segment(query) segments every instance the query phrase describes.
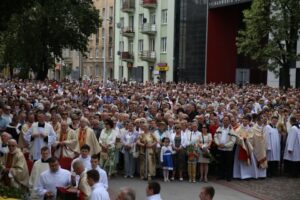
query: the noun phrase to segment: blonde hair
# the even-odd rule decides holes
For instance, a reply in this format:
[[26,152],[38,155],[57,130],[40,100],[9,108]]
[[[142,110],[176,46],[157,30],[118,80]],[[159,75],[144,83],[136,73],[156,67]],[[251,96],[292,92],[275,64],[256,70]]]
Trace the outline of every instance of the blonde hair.
[[278,123],[277,127],[280,134],[282,135],[286,135],[287,133],[287,129],[285,125],[283,124],[285,123]]

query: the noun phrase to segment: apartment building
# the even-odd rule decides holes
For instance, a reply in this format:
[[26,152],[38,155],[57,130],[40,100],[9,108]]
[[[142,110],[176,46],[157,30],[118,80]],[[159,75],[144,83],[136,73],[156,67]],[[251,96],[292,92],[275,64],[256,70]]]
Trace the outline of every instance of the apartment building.
[[[93,78],[97,80],[103,80],[103,78],[109,79],[113,76],[114,40],[114,0],[93,0],[95,6],[98,11],[99,9],[99,15],[102,20],[102,26],[98,30],[96,34],[91,34],[88,46],[88,51],[86,55],[81,57],[82,61],[81,74],[82,78],[86,77]],[[103,76],[104,70],[106,75],[107,76]]]
[[161,1],[157,0],[115,0],[115,10],[117,11],[115,14],[115,49],[114,54],[115,58],[114,69],[114,78],[118,80],[123,80],[143,82],[150,81],[158,82],[158,80],[165,81],[173,81],[174,67],[173,69],[174,49],[174,26],[175,18],[174,14],[175,10],[175,0],[165,0]]

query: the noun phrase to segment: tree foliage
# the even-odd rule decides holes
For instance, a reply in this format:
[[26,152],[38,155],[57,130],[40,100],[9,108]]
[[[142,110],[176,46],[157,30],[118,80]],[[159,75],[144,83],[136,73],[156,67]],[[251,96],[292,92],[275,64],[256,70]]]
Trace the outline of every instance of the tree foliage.
[[291,0],[253,0],[251,8],[244,11],[244,21],[246,26],[244,30],[239,31],[237,40],[238,52],[250,57],[253,59],[263,64],[259,67],[263,70],[269,70],[282,77],[282,86],[286,87],[290,87],[290,76],[289,69],[295,65],[296,61],[300,59],[299,55],[297,53],[297,43],[299,36],[298,31],[300,27],[300,6],[299,1]]
[[10,66],[19,66],[26,70],[32,69],[33,71],[37,73],[37,79],[44,80],[47,76],[48,69],[53,66],[55,59],[61,59],[62,55],[62,49],[67,48],[83,52],[87,52],[87,44],[89,36],[97,31],[100,24],[99,13],[94,6],[92,0],[33,0],[30,6],[22,12],[13,14],[9,20],[7,28],[3,33],[4,53],[3,58],[4,62]]

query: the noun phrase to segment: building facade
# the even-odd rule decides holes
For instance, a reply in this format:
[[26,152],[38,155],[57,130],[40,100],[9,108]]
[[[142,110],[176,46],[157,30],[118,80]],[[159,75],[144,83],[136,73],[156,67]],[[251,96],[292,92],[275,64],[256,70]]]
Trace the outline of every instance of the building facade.
[[155,0],[115,0],[115,10],[119,12],[115,12],[115,53],[114,74],[114,78],[118,80],[124,80],[141,82],[152,81],[156,82],[160,80],[163,81],[173,81],[174,69],[174,38],[175,0],[165,0],[161,1]]
[[[97,80],[110,79],[113,77],[113,72],[114,50],[114,0],[93,0],[95,6],[98,11],[99,9],[99,15],[102,20],[102,26],[98,30],[96,34],[92,34],[89,39],[88,47],[88,51],[85,56],[81,56],[80,60],[82,63],[81,69],[81,73],[80,73],[83,78],[87,77],[88,78],[92,78]],[[103,75],[105,72],[105,76]]]

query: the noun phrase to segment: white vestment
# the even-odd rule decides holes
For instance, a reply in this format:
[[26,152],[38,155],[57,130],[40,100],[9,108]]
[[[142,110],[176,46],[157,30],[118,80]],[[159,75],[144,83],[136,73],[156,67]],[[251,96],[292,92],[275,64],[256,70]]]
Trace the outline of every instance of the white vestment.
[[99,184],[100,183],[101,183],[105,189],[108,189],[108,180],[106,171],[102,169],[98,166],[97,166],[96,170],[99,172],[100,176]]
[[[300,161],[300,130],[297,126],[293,126],[289,129],[288,134],[287,140],[286,142],[286,146],[284,154],[284,158],[285,160],[294,161]],[[288,152],[291,151],[291,153]]]
[[87,171],[91,169],[92,168],[91,165],[91,157],[89,156],[86,158],[82,158],[81,155],[80,156],[72,161],[71,167],[71,171],[75,171],[73,169],[73,163],[74,163],[79,160],[82,162],[85,168],[86,171],[87,169]]
[[35,190],[41,200],[43,200],[46,192],[51,192],[55,195],[53,199],[56,199],[57,187],[66,187],[70,185],[71,183],[71,173],[67,170],[60,168],[59,169],[59,170],[55,172],[52,172],[49,170],[46,171],[41,174],[36,186]]
[[[38,160],[34,163],[29,180],[29,185],[31,189],[33,189],[35,188],[40,176],[42,172],[49,170],[49,163],[47,162],[43,162],[40,160],[42,159]],[[37,198],[37,195],[34,190],[33,190],[31,194],[31,198]]]
[[92,186],[92,192],[90,196],[89,200],[110,200],[110,199],[109,195],[107,191],[103,186],[101,183],[97,183]]
[[[53,127],[49,123],[45,123],[44,127],[38,127],[38,122],[34,123],[33,123],[29,130],[27,132],[24,137],[25,141],[30,144],[30,153],[32,160],[39,160],[41,157],[41,151],[40,151],[42,147],[47,146],[50,150],[51,153],[51,146],[56,140],[56,134],[54,131]],[[45,142],[45,138],[41,137],[32,138],[32,134],[39,134],[42,133],[46,135],[47,135],[48,138]]]
[[270,126],[272,125],[267,125],[266,128],[265,133],[265,137],[267,144],[267,160],[270,161],[280,161],[280,135],[277,128],[275,127]]
[[[247,141],[245,143],[250,146],[249,147],[248,149],[249,159],[250,162],[242,161],[239,159],[240,148],[242,148],[241,145],[238,145],[237,146],[235,153],[234,159],[233,174],[233,178],[245,179],[252,178],[262,178],[266,177],[266,169],[258,168],[257,166],[257,162],[254,155],[253,151],[251,149],[253,148],[251,142],[253,135],[251,138],[252,133],[253,133],[252,129],[248,126],[247,127],[241,126],[237,131],[237,135],[238,133],[243,134],[241,133],[246,132],[248,135]],[[238,141],[243,141],[242,139],[238,137]],[[242,143],[240,142],[237,143],[240,144]]]

